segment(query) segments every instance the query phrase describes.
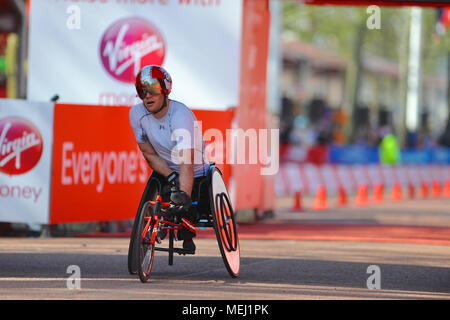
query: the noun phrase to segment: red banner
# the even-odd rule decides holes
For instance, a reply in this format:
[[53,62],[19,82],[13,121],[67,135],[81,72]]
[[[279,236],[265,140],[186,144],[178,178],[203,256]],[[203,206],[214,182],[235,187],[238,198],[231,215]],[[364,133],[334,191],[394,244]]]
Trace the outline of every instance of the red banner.
[[150,172],[146,163],[138,148],[128,120],[129,107],[112,107],[69,105],[55,104],[52,186],[50,224],[74,222],[118,220],[130,218],[135,215],[144,187]]
[[450,25],[450,7],[449,7],[442,9],[442,14],[440,19],[440,23],[446,28],[448,28]]
[[[243,11],[243,27],[241,57],[240,104],[236,111],[237,127],[245,131],[249,129],[256,130],[267,128],[266,117],[266,80],[270,17],[270,13],[268,9],[268,1],[252,0],[245,0]],[[236,201],[235,206],[239,209],[261,208],[262,201],[264,182],[264,176],[261,175],[261,164],[250,164],[247,158],[245,164],[237,164],[233,166],[233,177],[235,177],[236,193]],[[250,147],[246,147],[247,152]],[[250,144],[250,140],[246,143]]]

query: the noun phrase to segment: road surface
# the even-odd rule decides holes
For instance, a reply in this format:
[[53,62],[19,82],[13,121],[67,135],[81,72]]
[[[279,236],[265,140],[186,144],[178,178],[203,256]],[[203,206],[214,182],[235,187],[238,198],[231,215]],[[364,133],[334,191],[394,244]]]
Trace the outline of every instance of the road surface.
[[[216,241],[208,232],[202,232],[196,240],[197,252],[195,256],[175,256],[173,267],[168,265],[166,252],[157,252],[151,280],[143,285],[136,275],[128,275],[127,270],[128,238],[0,238],[0,299],[133,299],[172,299],[195,300],[199,299],[240,300],[360,299],[450,299],[450,199],[431,199],[421,201],[408,201],[361,208],[331,209],[325,212],[305,212],[299,213],[280,210],[274,219],[251,225],[240,225],[241,273],[237,279],[232,279],[228,274],[222,261]],[[73,280],[70,265],[80,270],[80,283]],[[275,240],[283,234],[283,240]]]

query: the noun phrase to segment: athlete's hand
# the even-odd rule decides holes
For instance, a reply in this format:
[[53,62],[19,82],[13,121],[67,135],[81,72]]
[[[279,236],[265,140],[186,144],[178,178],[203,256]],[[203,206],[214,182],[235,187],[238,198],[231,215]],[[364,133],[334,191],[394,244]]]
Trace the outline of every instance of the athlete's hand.
[[179,175],[177,172],[173,171],[167,178],[167,180],[170,186],[171,190],[171,191],[175,192],[179,190]]
[[183,209],[188,210],[190,209],[192,205],[192,201],[191,198],[186,192],[182,191],[171,192],[170,200],[175,204]]

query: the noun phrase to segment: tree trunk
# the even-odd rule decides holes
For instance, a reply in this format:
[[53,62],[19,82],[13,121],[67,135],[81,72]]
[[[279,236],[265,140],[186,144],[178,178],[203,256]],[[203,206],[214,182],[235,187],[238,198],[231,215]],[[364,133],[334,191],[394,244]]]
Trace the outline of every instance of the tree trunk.
[[347,141],[351,143],[354,142],[353,140],[356,134],[357,124],[356,122],[358,109],[358,95],[360,90],[363,67],[362,54],[362,47],[366,25],[365,24],[365,20],[357,26],[357,27],[354,45],[354,53],[353,57],[354,61],[352,76],[350,83],[350,97],[349,106],[350,108],[349,113],[351,117],[348,124],[347,133]]
[[[450,50],[447,55],[447,120],[445,129],[443,135],[443,140],[446,141],[445,137],[450,137]],[[450,148],[450,141],[443,142],[445,143],[443,144]]]

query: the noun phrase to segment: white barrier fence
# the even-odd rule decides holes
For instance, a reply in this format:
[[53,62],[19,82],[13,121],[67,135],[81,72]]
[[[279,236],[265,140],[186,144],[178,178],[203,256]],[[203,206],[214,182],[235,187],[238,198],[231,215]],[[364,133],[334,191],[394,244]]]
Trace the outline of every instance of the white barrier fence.
[[443,187],[446,182],[450,181],[450,165],[407,165],[387,166],[375,164],[363,165],[352,165],[326,164],[319,166],[308,163],[300,163],[288,162],[281,165],[278,173],[276,177],[275,189],[278,196],[282,196],[293,195],[299,191],[303,195],[315,195],[321,186],[325,187],[328,195],[336,195],[341,187],[349,194],[353,194],[357,192],[359,186],[365,185],[369,188],[373,188],[377,184],[382,184],[386,190],[393,187],[395,183],[399,183],[404,189],[412,186],[418,188],[424,183],[431,187],[432,184],[438,182]]

